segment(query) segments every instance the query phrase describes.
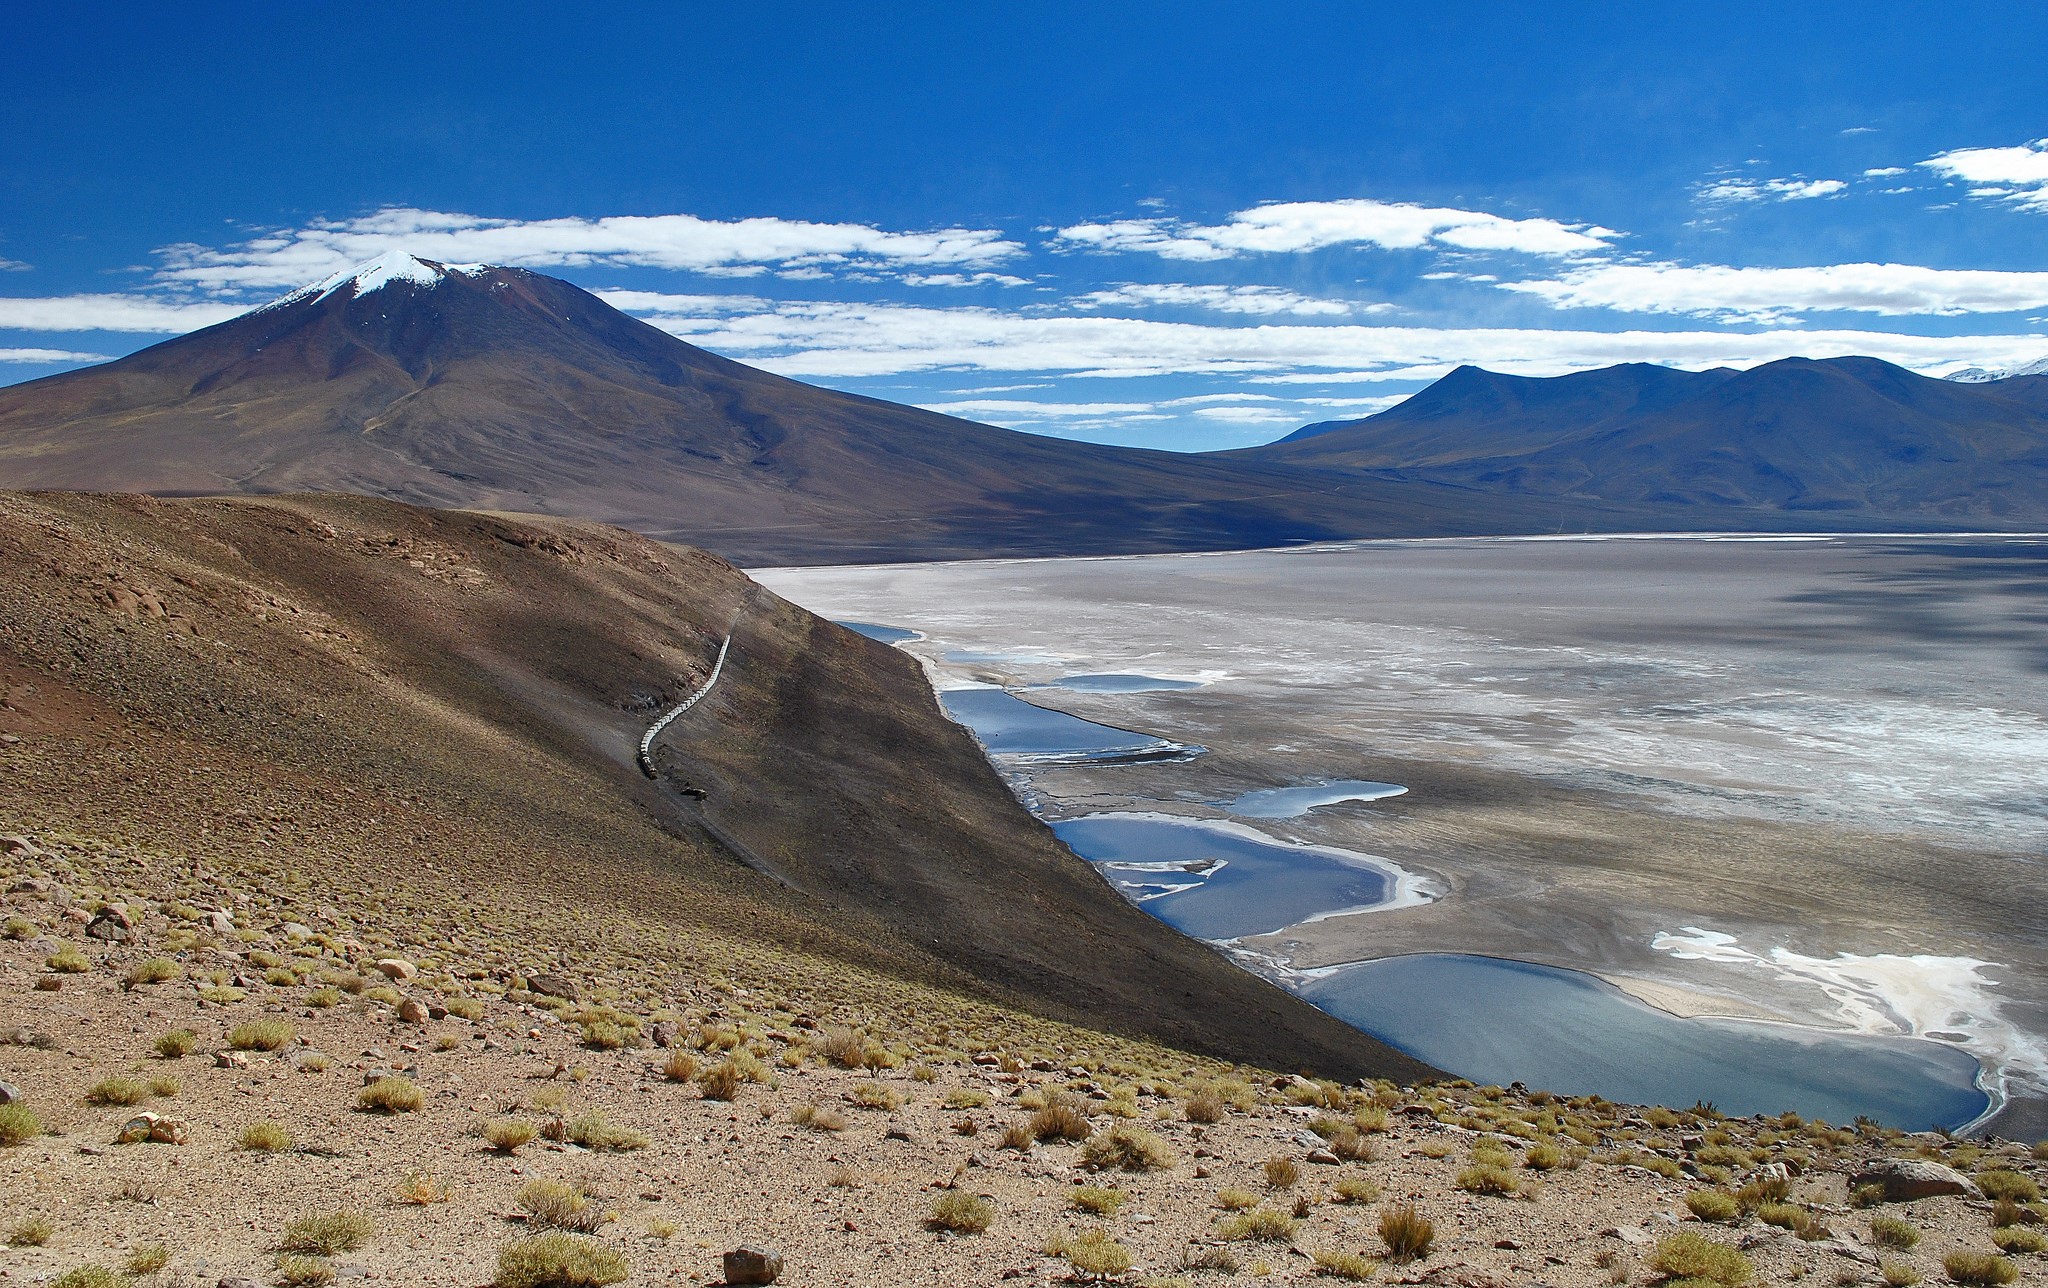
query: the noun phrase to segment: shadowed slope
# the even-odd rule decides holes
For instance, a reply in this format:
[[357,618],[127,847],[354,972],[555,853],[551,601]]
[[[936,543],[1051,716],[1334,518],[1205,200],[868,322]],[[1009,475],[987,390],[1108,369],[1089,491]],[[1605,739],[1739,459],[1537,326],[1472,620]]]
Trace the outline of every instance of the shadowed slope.
[[[1419,1073],[1420,1067],[1169,931],[1116,896],[1012,799],[965,731],[944,718],[911,659],[802,613],[715,558],[583,522],[515,520],[344,497],[174,501],[81,495],[0,495],[0,691],[8,826],[91,836],[194,856],[318,904],[413,889],[461,941],[511,934],[549,909],[585,924],[591,960],[651,927],[684,935],[696,960],[674,962],[688,980],[715,973],[879,1013],[932,1011],[934,991],[1222,1056],[1341,1075]],[[702,805],[633,766],[638,733],[654,712],[700,684],[735,618],[733,654],[713,695],[673,726],[656,751],[665,774],[710,789]],[[588,961],[541,962],[574,973]]]

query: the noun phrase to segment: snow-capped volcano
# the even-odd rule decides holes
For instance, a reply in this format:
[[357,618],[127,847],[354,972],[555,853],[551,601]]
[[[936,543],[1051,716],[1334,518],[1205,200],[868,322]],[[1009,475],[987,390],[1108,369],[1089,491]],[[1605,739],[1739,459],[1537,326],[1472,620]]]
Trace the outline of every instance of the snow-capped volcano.
[[296,289],[266,307],[274,308],[307,299],[318,300],[344,290],[352,297],[367,295],[396,282],[427,286],[437,285],[451,275],[479,276],[489,271],[490,266],[481,264],[449,264],[419,258],[401,250],[391,250],[354,267],[337,272],[313,284]]
[[1973,366],[1950,373],[1944,378],[1950,381],[1965,383],[1987,383],[2021,376],[2048,375],[2048,355],[2035,360],[2007,368],[1989,369]]

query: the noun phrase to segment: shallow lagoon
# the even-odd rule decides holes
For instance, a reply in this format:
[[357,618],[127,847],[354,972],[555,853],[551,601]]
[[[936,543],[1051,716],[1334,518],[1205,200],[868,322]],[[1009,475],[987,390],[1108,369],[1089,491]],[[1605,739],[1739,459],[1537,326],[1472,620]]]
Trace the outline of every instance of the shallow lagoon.
[[1030,686],[1036,688],[1064,688],[1072,691],[1117,694],[1196,689],[1202,687],[1201,682],[1172,679],[1138,674],[1110,673],[1084,673],[1064,676],[1059,679]]
[[1595,1094],[1622,1102],[1685,1106],[1704,1100],[1735,1116],[1789,1110],[1842,1125],[1861,1114],[1898,1128],[1959,1127],[1980,1115],[1990,1100],[1975,1084],[1980,1066],[1968,1053],[1934,1041],[1841,1034],[1791,1026],[1706,1018],[1684,1019],[1656,1010],[1589,975],[1530,963],[1461,954],[1417,954],[1342,966],[1297,988],[1302,996],[1327,1012],[1427,1062],[1476,1082],[1521,1083],[1563,1094]]
[[937,695],[950,717],[969,728],[993,756],[1043,762],[1103,762],[1178,759],[1200,754],[1200,748],[1137,732],[1113,727],[1028,703],[1002,689],[949,689]]
[[1396,784],[1363,780],[1337,780],[1319,784],[1284,788],[1256,790],[1241,795],[1224,806],[1229,812],[1240,817],[1270,819],[1298,818],[1315,808],[1345,802],[1369,802],[1407,794],[1407,788]]
[[1081,857],[1095,864],[1107,880],[1149,912],[1188,935],[1213,941],[1267,933],[1334,910],[1361,909],[1389,902],[1398,893],[1399,870],[1339,850],[1282,843],[1238,825],[1157,815],[1111,813],[1052,823],[1054,832]]

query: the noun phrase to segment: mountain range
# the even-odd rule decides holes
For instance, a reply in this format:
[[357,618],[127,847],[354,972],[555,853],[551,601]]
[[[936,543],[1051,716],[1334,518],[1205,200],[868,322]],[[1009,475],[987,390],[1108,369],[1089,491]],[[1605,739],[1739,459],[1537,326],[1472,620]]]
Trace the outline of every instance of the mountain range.
[[361,493],[421,504],[595,518],[755,564],[1142,552],[1264,546],[1346,538],[1597,530],[2048,526],[2048,375],[2021,375],[1972,383],[1928,379],[1871,358],[1787,359],[1742,372],[1626,365],[1552,378],[1512,377],[1463,366],[1394,408],[1363,420],[1312,425],[1272,445],[1192,455],[1093,445],[1006,430],[786,379],[695,348],[561,280],[515,268],[446,265],[394,252],[231,320],[105,364],[0,389],[0,487],[190,494]]

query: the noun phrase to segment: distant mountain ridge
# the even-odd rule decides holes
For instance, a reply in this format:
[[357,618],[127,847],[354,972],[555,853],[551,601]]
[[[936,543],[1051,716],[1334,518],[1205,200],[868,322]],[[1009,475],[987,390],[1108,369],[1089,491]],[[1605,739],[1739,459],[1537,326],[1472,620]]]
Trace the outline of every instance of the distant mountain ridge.
[[1985,383],[2032,375],[2048,375],[2048,354],[2040,358],[2005,368],[1989,369],[1973,366],[1949,373],[1943,379],[1965,383]]
[[1689,372],[1636,363],[1541,380],[1461,367],[1392,409],[1363,420],[1312,425],[1264,447],[1200,455],[1118,448],[1021,433],[793,381],[709,353],[629,316],[567,282],[517,268],[444,264],[394,253],[300,289],[239,317],[105,364],[0,389],[0,487],[196,494],[359,493],[417,504],[593,518],[758,564],[1192,551],[1380,537],[1721,528],[2048,527],[2048,374],[1975,382],[1927,379],[1870,358],[1791,359],[1744,371]]
[[1981,385],[1926,378],[1873,358],[1785,359],[1744,371],[1688,372],[1636,363],[1552,378],[1516,377],[1464,366],[1387,411],[1361,420],[1310,426],[1271,445],[1231,453],[1240,459],[1314,469],[1383,471],[1413,481],[1468,487],[1505,499],[1550,498],[1687,516],[1694,526],[1745,526],[1761,515],[1945,525],[2048,526],[2048,376],[2020,376]]
[[1192,455],[1101,446],[1026,434],[800,383],[716,356],[624,314],[569,283],[520,269],[438,263],[395,253],[306,287],[250,313],[102,365],[0,389],[0,487],[194,494],[350,491],[415,503],[587,517],[705,546],[742,562],[816,562],[1244,547],[1417,531],[1508,531],[1526,518],[1480,505],[1461,490]]

